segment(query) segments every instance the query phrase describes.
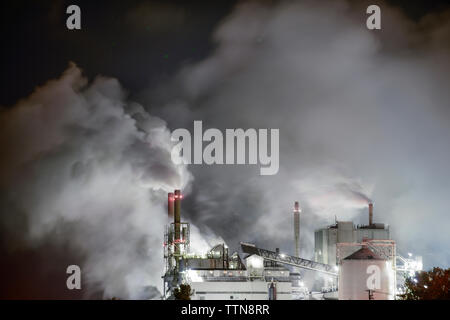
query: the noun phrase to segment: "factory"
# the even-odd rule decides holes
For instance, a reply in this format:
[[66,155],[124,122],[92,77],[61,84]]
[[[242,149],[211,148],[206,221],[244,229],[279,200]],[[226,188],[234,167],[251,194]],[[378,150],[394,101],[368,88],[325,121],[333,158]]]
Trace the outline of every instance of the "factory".
[[[273,251],[257,247],[255,244],[240,242],[243,256],[236,252],[231,252],[224,242],[216,245],[204,254],[200,254],[190,251],[190,224],[181,220],[181,201],[183,197],[180,190],[168,194],[168,218],[173,221],[167,225],[164,236],[164,250],[165,272],[163,276],[164,288],[163,299],[174,299],[174,290],[182,284],[189,284],[192,293],[191,300],[288,300],[319,299],[360,300],[394,300],[399,287],[397,280],[398,274],[411,273],[422,268],[421,258],[403,258],[396,253],[396,244],[390,237],[389,227],[382,224],[373,222],[373,203],[368,204],[369,221],[367,225],[355,226],[353,222],[336,220],[335,224],[315,231],[314,261],[299,257],[300,249],[300,241],[301,211],[299,202],[295,201],[293,212],[294,228],[293,236],[295,251],[293,255],[283,253],[277,248]],[[310,270],[324,276],[330,282],[319,292],[313,292],[305,286],[302,270]]]
[[[361,247],[361,243],[365,240],[369,239],[374,240],[390,240],[390,236],[389,227],[381,223],[373,223],[373,204],[369,203],[369,225],[355,226],[351,221],[338,221],[333,225],[315,231],[315,260],[324,263],[334,265],[338,264],[339,249],[338,246],[341,245],[341,250],[340,254],[345,256],[351,254]],[[344,249],[344,244],[349,244],[345,247]]]

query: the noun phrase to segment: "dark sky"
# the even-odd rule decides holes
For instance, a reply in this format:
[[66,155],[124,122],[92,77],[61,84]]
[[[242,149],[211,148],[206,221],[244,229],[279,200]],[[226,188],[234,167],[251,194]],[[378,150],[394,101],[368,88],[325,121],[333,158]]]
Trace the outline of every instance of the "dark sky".
[[[160,81],[174,73],[182,63],[195,61],[205,56],[211,48],[210,35],[215,26],[233,8],[233,1],[212,3],[205,1],[193,2],[188,4],[184,1],[148,1],[143,3],[152,5],[151,9],[158,10],[167,15],[167,21],[146,21],[133,26],[132,18],[127,19],[126,13],[138,7],[142,1],[61,1],[10,1],[2,2],[2,24],[1,35],[2,41],[1,78],[2,84],[1,105],[11,105],[19,98],[31,93],[35,86],[59,75],[69,61],[73,61],[82,67],[88,76],[102,74],[119,78],[125,87],[132,92],[140,91],[150,84]],[[78,4],[82,11],[82,30],[74,32],[67,30],[65,8],[71,4]],[[170,17],[170,12],[175,12],[174,17]],[[141,68],[144,63],[146,68]],[[175,17],[174,21],[169,20]]]
[[[1,96],[0,105],[8,106],[32,92],[35,86],[45,83],[46,80],[57,77],[70,60],[76,62],[89,77],[102,74],[118,78],[132,95],[155,83],[162,82],[176,71],[183,63],[194,62],[206,56],[213,46],[210,36],[213,29],[232,9],[236,1],[148,1],[144,3],[153,3],[156,8],[173,12],[174,8],[180,12],[180,18],[161,25],[154,25],[151,21],[134,27],[126,20],[125,13],[139,6],[142,1],[64,1],[60,0],[28,1],[2,1],[1,37],[2,41],[1,78]],[[431,1],[422,0],[415,1],[391,0],[390,3],[401,8],[411,18],[418,19],[430,13],[442,10],[450,4],[449,0]],[[82,31],[68,31],[65,27],[66,16],[65,9],[69,4],[78,4],[82,11]],[[144,70],[142,64],[147,66]]]
[[[74,61],[90,79],[99,74],[117,78],[132,98],[137,97],[146,89],[165,83],[184,65],[198,61],[206,57],[215,46],[211,38],[213,30],[234,9],[234,1],[170,1],[149,2],[135,1],[1,1],[1,40],[2,44],[0,64],[1,87],[0,106],[11,107],[20,99],[32,93],[35,87],[59,76],[67,67],[69,61]],[[0,298],[87,298],[96,296],[86,296],[86,292],[68,291],[64,286],[65,274],[59,266],[63,266],[80,257],[73,253],[67,255],[67,248],[50,240],[33,247],[23,246],[17,236],[5,231],[0,234],[1,261],[0,272]],[[450,7],[450,1],[392,1],[390,3],[401,8],[410,19],[418,20],[427,15]],[[65,8],[70,4],[80,5],[82,13],[82,31],[68,31],[65,26]],[[150,19],[140,19],[147,14]]]
[[[211,48],[210,34],[216,25],[233,8],[233,1],[225,2],[197,1],[188,4],[184,1],[64,1],[44,0],[40,1],[2,1],[1,16],[1,88],[0,105],[9,107],[19,99],[29,95],[36,86],[44,84],[48,80],[59,76],[71,60],[76,62],[90,79],[99,74],[117,77],[132,96],[152,84],[165,81],[184,63],[196,61],[204,57]],[[18,238],[3,231],[1,237],[0,298],[86,298],[86,291],[66,290],[64,267],[75,261],[79,261],[79,257],[57,244],[47,241],[32,248],[22,246]],[[80,5],[82,13],[82,31],[67,31],[65,8],[71,4]],[[155,21],[133,24],[134,16],[127,18],[127,13],[133,10],[140,10],[141,5],[155,11],[155,16],[147,12]]]

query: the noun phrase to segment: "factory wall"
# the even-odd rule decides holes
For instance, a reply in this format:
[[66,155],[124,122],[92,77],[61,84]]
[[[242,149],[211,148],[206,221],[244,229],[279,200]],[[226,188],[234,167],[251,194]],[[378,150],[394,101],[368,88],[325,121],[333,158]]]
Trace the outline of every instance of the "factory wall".
[[390,234],[389,229],[356,229],[356,242],[362,243],[363,238],[382,240],[389,240],[390,238]]
[[336,263],[336,251],[337,233],[337,229],[322,229],[315,232],[315,261],[326,264],[335,265]]
[[351,242],[355,242],[355,234],[354,232],[355,230],[353,222],[337,222],[337,239],[338,240],[333,243]]
[[[239,281],[233,282],[215,281],[217,282],[209,281],[207,282],[191,282],[190,285],[195,294],[190,298],[193,300],[268,300],[269,296],[268,295],[270,282],[260,281]],[[292,286],[290,282],[276,282],[276,292],[277,300],[292,300]]]
[[[315,261],[322,263],[333,265],[337,265],[337,254],[336,243],[361,243],[364,238],[370,239],[385,240],[390,239],[390,230],[381,228],[381,224],[376,226],[380,228],[355,228],[352,222],[337,222],[336,225],[321,229],[315,231]],[[351,254],[361,248],[361,246],[356,245],[353,247],[349,247],[341,249],[342,258]]]

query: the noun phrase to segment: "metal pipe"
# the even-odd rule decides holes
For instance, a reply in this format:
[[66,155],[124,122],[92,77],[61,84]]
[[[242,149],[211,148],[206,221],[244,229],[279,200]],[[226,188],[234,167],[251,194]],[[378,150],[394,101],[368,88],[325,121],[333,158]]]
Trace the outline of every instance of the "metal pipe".
[[175,190],[174,198],[175,198],[174,220],[175,232],[175,241],[179,241],[180,239],[180,231],[181,211],[181,191],[179,190]]
[[168,214],[169,220],[174,218],[174,193],[168,193]]
[[187,235],[187,227],[183,227],[182,230],[182,235],[181,233],[183,241],[185,243],[186,243]]
[[174,238],[174,251],[176,268],[174,280],[175,280],[175,277],[178,284],[181,280],[181,276],[178,272],[182,272],[183,264],[182,259],[180,259],[180,244],[181,246],[180,240],[181,226],[180,222],[181,218],[181,198],[182,198],[180,190],[175,190],[174,195],[174,233],[175,233]]
[[300,252],[299,253],[300,248],[300,242],[299,244],[300,236],[300,212],[301,212],[298,201],[295,201],[294,206],[294,230],[295,250],[295,256],[299,258]]
[[273,281],[273,278],[271,282],[269,285],[269,300],[277,300],[276,285]]

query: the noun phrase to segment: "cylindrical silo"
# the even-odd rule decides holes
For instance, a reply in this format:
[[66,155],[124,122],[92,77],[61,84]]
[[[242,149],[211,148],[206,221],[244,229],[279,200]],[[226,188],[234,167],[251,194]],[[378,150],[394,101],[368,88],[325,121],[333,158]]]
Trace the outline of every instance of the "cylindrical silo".
[[341,260],[341,264],[339,270],[339,284],[338,291],[340,300],[393,300],[395,295],[395,283],[394,272],[391,261],[383,258],[375,253],[367,247],[364,247],[347,257]]

